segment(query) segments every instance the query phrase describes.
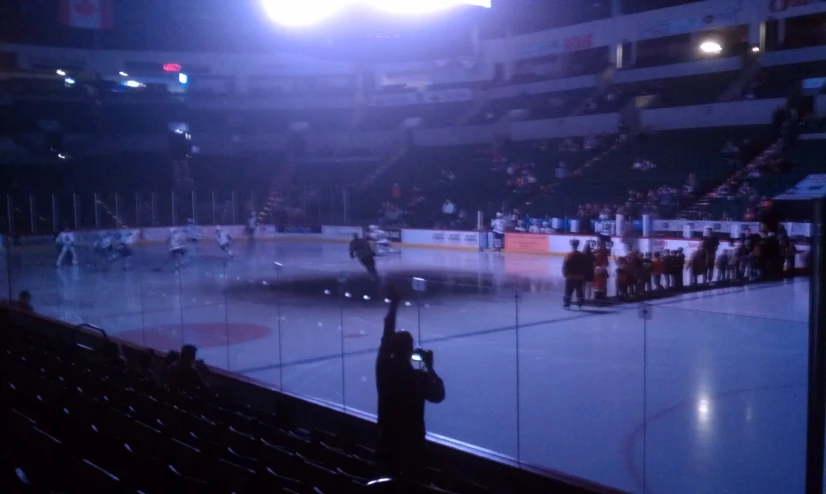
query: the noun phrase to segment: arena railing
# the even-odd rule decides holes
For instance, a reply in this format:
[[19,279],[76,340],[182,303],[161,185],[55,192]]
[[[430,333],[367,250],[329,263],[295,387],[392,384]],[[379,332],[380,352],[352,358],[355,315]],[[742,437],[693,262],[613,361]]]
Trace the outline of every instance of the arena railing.
[[[216,191],[212,190],[185,192],[166,191],[148,192],[134,192],[46,193],[24,192],[5,194],[0,212],[0,235],[42,235],[55,234],[65,228],[75,231],[128,229],[186,226],[191,218],[198,225],[244,225],[254,211],[258,225],[304,226],[335,225],[367,226],[374,223],[387,228],[430,228],[447,222],[429,215],[406,214],[396,219],[385,218],[378,212],[378,206],[337,187],[317,189],[300,187],[284,191],[280,187],[270,191]],[[737,238],[747,226],[754,232],[759,230],[759,222],[749,222],[674,219],[670,218],[658,219],[645,215],[639,218],[624,218],[620,214],[608,219],[582,221],[575,216],[537,217],[528,215],[523,221],[525,229],[535,228],[560,233],[608,233],[614,236],[627,228],[638,236],[666,238],[699,238],[708,227],[721,239]],[[812,222],[789,222],[784,224],[790,236],[798,240],[810,239],[812,235]],[[467,218],[463,228],[454,225],[453,229],[468,229],[476,224],[475,218]],[[481,211],[482,216],[489,216],[502,206],[489,205],[489,211]]]
[[323,190],[302,188],[295,191],[276,190],[272,191],[205,191],[177,192],[173,191],[89,193],[33,193],[25,192],[5,194],[0,212],[0,234],[17,235],[50,234],[66,228],[77,231],[95,229],[140,228],[185,226],[190,218],[196,223],[207,225],[232,225],[245,224],[253,211],[259,224],[303,225],[342,224],[357,224],[375,222],[376,218],[360,219],[346,192],[332,188]]

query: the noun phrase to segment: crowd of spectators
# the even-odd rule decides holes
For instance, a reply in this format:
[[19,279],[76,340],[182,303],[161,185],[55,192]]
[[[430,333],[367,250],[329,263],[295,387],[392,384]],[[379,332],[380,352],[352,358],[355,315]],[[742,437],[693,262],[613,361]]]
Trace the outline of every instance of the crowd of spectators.
[[[766,153],[762,145],[749,138],[727,141],[721,150],[723,169],[731,170],[731,175],[719,184],[702,183],[696,173],[689,173],[684,183],[668,183],[667,179],[656,189],[630,190],[624,201],[605,204],[579,204],[574,217],[580,220],[580,227],[586,232],[592,222],[621,214],[630,220],[640,219],[644,215],[660,218],[677,217],[682,210],[699,219],[746,220],[759,212],[766,201],[760,194],[757,182],[765,174],[782,173],[789,169],[789,164],[775,154]],[[533,153],[528,154],[515,152],[511,142],[497,142],[486,151],[491,162],[491,171],[502,178],[491,177],[491,181],[502,180],[504,187],[504,203],[513,205],[532,206],[533,216],[542,216],[542,211],[534,211],[542,198],[552,199],[565,188],[564,181],[580,176],[606,153],[622,145],[628,135],[621,135],[615,139],[602,135],[591,135],[581,138],[566,138],[557,143],[542,141],[535,144]],[[464,199],[468,194],[457,190],[462,181],[455,171],[446,167],[437,180],[439,189],[450,191],[431,202],[429,208],[434,210],[428,217],[428,224],[440,228],[460,228],[467,223],[467,216],[455,202],[455,196]],[[701,197],[723,197],[746,205],[737,211],[726,208],[724,215],[703,207],[693,207]],[[402,216],[410,216],[426,199],[419,189],[402,200],[393,199],[396,208],[403,209]],[[628,165],[635,172],[657,174],[658,163],[641,153]],[[775,125],[779,135],[790,135],[788,111],[779,110]],[[383,207],[382,216],[392,224],[400,213]],[[442,201],[449,197],[453,203],[453,213],[439,212],[436,208],[443,208]],[[622,94],[623,88],[615,87],[604,94],[609,100]],[[595,150],[600,152],[583,161],[576,153]],[[546,211],[559,217],[566,217],[565,213],[560,211]],[[540,225],[521,225],[527,231]]]
[[680,207],[684,206],[697,198],[695,192],[698,187],[698,182],[695,174],[690,174],[681,190],[667,185],[646,191],[628,190],[627,197],[624,203],[618,204],[579,204],[575,217],[580,221],[580,227],[588,231],[591,221],[606,221],[613,220],[619,214],[630,220],[639,219],[644,215],[648,215],[654,218],[666,218],[675,216]]
[[687,255],[682,248],[651,252],[640,252],[633,237],[622,235],[623,248],[615,250],[618,254],[612,276],[607,273],[609,265],[607,256],[611,249],[610,237],[599,234],[596,240],[588,241],[580,254],[578,240],[572,240],[572,251],[566,257],[563,269],[566,285],[564,303],[566,308],[570,306],[573,291],[579,293],[579,306],[588,301],[602,301],[608,293],[607,280],[613,278],[616,298],[621,301],[639,300],[683,291],[687,287],[717,284],[740,283],[793,277],[796,273],[796,257],[798,252],[781,223],[770,219],[771,213],[767,210],[761,217],[760,232],[752,232],[747,226],[739,237],[722,243],[708,227],[696,249]]
[[641,157],[637,157],[634,161],[632,168],[639,171],[647,171],[656,168],[656,164],[650,160]]

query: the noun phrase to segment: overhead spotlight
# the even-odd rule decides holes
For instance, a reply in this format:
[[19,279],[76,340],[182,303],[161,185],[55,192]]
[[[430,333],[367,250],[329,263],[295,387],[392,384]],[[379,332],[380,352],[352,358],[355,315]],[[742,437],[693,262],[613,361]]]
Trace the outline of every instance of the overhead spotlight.
[[185,85],[188,83],[188,78],[187,74],[181,73],[178,74],[178,79],[180,84]]
[[122,71],[120,71],[119,74],[121,76],[126,77],[129,75],[126,72]]
[[58,153],[57,156],[59,159],[66,159],[66,155],[62,154],[63,153]]
[[700,51],[706,54],[718,54],[722,52],[722,46],[718,42],[712,41],[704,41],[700,46]]
[[758,53],[760,52],[760,48],[757,46],[753,46],[751,49],[752,53]]
[[73,78],[67,77],[64,80],[65,84],[68,86],[74,85],[76,81]]
[[130,80],[123,82],[122,85],[133,88],[138,88],[145,87],[145,84],[142,83],[138,81],[133,80]]
[[59,69],[57,70],[56,71],[57,75],[64,76],[66,75],[66,72],[60,69]]
[[306,26],[318,23],[331,17],[340,11],[344,7],[346,2],[292,2],[281,0],[261,0],[262,7],[272,21],[283,26],[296,27]]

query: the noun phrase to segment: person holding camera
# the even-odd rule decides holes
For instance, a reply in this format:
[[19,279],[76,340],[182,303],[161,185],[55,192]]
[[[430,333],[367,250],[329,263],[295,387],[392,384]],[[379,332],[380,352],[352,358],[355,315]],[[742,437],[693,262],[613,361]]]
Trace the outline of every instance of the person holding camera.
[[[384,330],[376,362],[376,382],[378,394],[378,423],[380,432],[379,461],[386,475],[415,478],[425,465],[425,402],[440,403],[445,397],[444,383],[434,370],[432,351],[414,350],[413,339],[408,331],[396,332],[396,314],[402,296],[391,285],[388,289],[389,309],[384,321]],[[424,369],[418,369],[413,366],[414,355],[424,363]]]

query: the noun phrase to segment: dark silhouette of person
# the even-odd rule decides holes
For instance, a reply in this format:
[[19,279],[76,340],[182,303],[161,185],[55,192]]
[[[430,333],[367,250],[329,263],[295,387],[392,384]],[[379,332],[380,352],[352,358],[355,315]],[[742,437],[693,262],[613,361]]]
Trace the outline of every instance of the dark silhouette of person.
[[35,312],[31,303],[32,299],[31,292],[24,290],[19,293],[18,298],[13,304],[13,306],[23,311],[34,313]]
[[565,286],[563,300],[563,307],[566,309],[570,308],[572,296],[575,292],[577,296],[577,305],[581,308],[584,302],[583,291],[584,282],[586,275],[591,268],[587,265],[588,259],[578,250],[579,242],[577,239],[571,239],[570,244],[572,249],[566,256],[563,262],[562,271],[565,281]]
[[378,274],[375,265],[375,253],[367,240],[359,237],[358,233],[353,233],[353,238],[350,243],[349,248],[349,254],[351,258],[358,258],[359,262],[364,266],[367,271],[374,279],[378,279]]
[[207,389],[209,385],[203,378],[200,369],[206,369],[202,362],[196,359],[197,353],[197,349],[194,345],[188,344],[183,345],[176,361],[167,366],[164,377],[169,388],[176,391],[182,391],[188,393],[193,393]]
[[378,394],[378,423],[380,431],[379,462],[385,475],[415,479],[425,466],[425,402],[440,403],[445,399],[445,385],[433,369],[433,352],[421,352],[425,369],[415,369],[411,361],[414,351],[413,339],[408,331],[396,332],[396,315],[401,296],[395,288],[389,286],[387,297],[390,301],[388,312],[384,320],[384,330],[376,362],[376,382]]

